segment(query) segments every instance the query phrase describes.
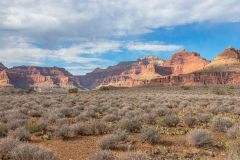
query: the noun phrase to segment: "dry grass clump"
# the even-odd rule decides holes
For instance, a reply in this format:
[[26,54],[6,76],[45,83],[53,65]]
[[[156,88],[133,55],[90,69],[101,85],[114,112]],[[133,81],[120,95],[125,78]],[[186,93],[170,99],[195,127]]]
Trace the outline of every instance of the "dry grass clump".
[[213,142],[212,135],[208,130],[202,129],[196,129],[192,130],[187,134],[186,139],[187,137],[187,142],[191,145],[199,147],[210,146],[212,143]]
[[211,123],[211,128],[216,131],[223,132],[228,132],[226,131],[230,128],[234,125],[234,123],[230,118],[224,117],[214,117]]
[[94,154],[89,157],[89,160],[115,160],[115,158],[112,153],[113,152],[107,151],[102,151],[98,152]]
[[160,143],[161,139],[161,134],[158,128],[144,128],[141,133],[141,138],[142,136],[143,141],[147,142],[151,144],[156,144]]

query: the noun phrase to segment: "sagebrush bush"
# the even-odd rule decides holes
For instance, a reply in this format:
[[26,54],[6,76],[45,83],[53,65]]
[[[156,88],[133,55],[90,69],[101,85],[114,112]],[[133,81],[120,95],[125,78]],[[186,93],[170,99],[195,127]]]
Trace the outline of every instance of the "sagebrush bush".
[[141,138],[142,136],[143,141],[145,141],[151,144],[156,144],[160,143],[161,138],[161,134],[158,128],[144,128],[141,133]]
[[9,121],[7,124],[7,125],[10,130],[14,130],[18,128],[22,127],[26,124],[27,120],[28,119],[16,119],[13,121]]
[[0,122],[0,139],[2,137],[6,137],[8,133],[8,130],[7,125]]
[[115,158],[112,153],[113,152],[107,151],[102,151],[98,152],[94,154],[89,157],[89,160],[115,160]]
[[112,122],[120,120],[120,119],[117,115],[111,114],[109,114],[103,117],[103,121],[108,122]]
[[119,121],[119,127],[123,130],[125,130],[129,132],[136,133],[140,132],[140,131],[142,127],[142,126],[141,122],[137,119],[133,118],[135,119],[131,119],[127,118],[125,119],[123,119]]
[[156,120],[157,116],[155,113],[151,113],[149,114],[145,114],[143,117],[145,123],[148,124],[152,124],[152,125],[156,124]]
[[195,130],[191,130],[186,136],[187,142],[191,145],[199,147],[207,146],[211,145],[213,141],[211,133],[208,130],[204,129],[193,129]]
[[187,126],[191,127],[195,125],[197,121],[198,120],[194,117],[195,116],[191,114],[187,114],[183,117],[183,121]]
[[166,107],[162,107],[160,108],[154,109],[153,112],[154,113],[158,116],[164,116],[170,113],[170,109]]
[[28,144],[22,144],[13,148],[10,152],[10,160],[57,160],[57,158],[53,152],[49,150],[35,146]]
[[94,131],[95,132],[93,127],[92,126],[92,125],[86,123],[82,123],[80,122],[76,124],[73,126],[74,133],[75,132],[77,135],[86,136],[94,135]]
[[57,129],[55,134],[59,137],[63,139],[64,140],[68,140],[70,138],[71,134],[71,129],[69,125],[67,124],[65,124],[57,127],[59,128]]
[[13,137],[18,140],[21,141],[30,141],[31,139],[31,134],[24,128],[20,128],[16,129],[13,133]]
[[198,115],[197,116],[197,121],[200,123],[208,123],[211,119],[212,115],[207,113],[202,113]]
[[1,139],[0,142],[0,159],[3,160],[10,160],[10,151],[14,148],[19,145],[19,141],[9,138],[4,138],[6,139]]
[[227,130],[227,134],[229,138],[234,139],[238,138],[239,136],[240,138],[240,127],[236,125],[232,127]]
[[229,118],[225,117],[214,117],[211,123],[211,128],[216,131],[223,132],[228,132],[226,131],[234,125],[233,121]]
[[97,121],[92,124],[94,128],[94,134],[96,135],[100,135],[105,134],[109,132],[109,129],[106,123],[100,121],[100,122]]
[[102,138],[97,142],[100,148],[103,149],[115,149],[119,143],[123,141],[127,138],[127,134],[124,132],[120,132],[118,133],[117,133],[105,136]]
[[162,122],[161,120],[162,125],[170,127],[176,127],[180,122],[180,120],[178,116],[176,115],[169,115],[164,117],[163,116]]

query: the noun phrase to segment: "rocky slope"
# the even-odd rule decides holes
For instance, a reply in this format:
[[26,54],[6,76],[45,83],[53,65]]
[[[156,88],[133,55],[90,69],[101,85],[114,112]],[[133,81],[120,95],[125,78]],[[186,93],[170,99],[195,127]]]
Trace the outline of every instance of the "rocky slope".
[[56,67],[48,67],[26,66],[21,66],[19,67],[15,67],[7,69],[4,70],[0,72],[0,81],[3,87],[4,86],[11,85],[17,88],[26,89],[28,89],[32,87],[36,89],[35,90],[44,92],[46,91],[50,91],[55,90],[58,88],[63,88],[67,89],[73,87],[81,87],[79,79],[75,77],[67,71],[65,69]]
[[195,71],[200,70],[211,62],[203,58],[198,54],[194,52],[187,52],[186,50],[182,50],[174,55],[170,60],[166,61],[154,56],[149,56],[141,58],[136,61],[127,63],[121,63],[116,66],[110,68],[99,70],[98,74],[95,71],[84,76],[80,77],[81,82],[88,81],[87,88],[89,84],[93,88],[100,85],[109,85],[119,87],[131,87],[148,84],[151,79],[163,77],[169,75],[176,75],[190,73]]
[[220,54],[216,57],[214,61],[207,65],[201,70],[196,71],[192,73],[175,76],[174,75],[153,79],[147,84],[152,85],[163,86],[184,85],[200,85],[231,84],[240,84],[240,51],[235,49],[231,47],[229,47],[226,49]]
[[202,69],[211,62],[201,57],[198,53],[194,52],[188,52],[185,50],[181,50],[181,51],[172,56],[172,58],[164,63],[164,66],[167,67],[171,67],[172,69],[172,74],[174,75],[185,74],[197,71]]

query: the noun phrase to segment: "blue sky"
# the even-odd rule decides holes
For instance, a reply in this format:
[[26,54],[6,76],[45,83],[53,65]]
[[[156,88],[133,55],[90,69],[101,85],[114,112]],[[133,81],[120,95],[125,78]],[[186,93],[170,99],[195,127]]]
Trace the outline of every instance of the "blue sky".
[[102,0],[100,1],[92,0],[13,0],[0,0],[0,59],[6,66],[10,67],[20,65],[57,66],[65,68],[74,74],[84,74],[91,71],[96,67],[105,68],[110,65],[114,65],[122,61],[131,61],[143,56],[154,55],[167,59],[179,50],[183,48],[189,51],[195,51],[201,54],[205,58],[212,60],[229,45],[239,49],[240,47],[240,5],[238,0],[191,0],[193,1],[185,0],[130,0]]

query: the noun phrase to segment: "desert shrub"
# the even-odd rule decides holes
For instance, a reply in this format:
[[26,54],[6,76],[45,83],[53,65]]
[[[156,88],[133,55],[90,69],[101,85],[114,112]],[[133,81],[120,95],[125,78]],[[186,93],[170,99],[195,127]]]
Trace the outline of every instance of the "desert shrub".
[[13,137],[18,140],[21,141],[30,141],[31,139],[31,134],[24,128],[20,128],[16,129],[13,133]]
[[229,155],[229,160],[239,160],[240,158],[240,140],[239,139],[237,140],[232,144],[231,145],[229,148],[229,153],[228,151]]
[[149,158],[145,155],[141,153],[130,153],[124,156],[119,158],[119,160],[150,160],[150,158]]
[[200,123],[208,123],[210,120],[212,116],[211,114],[206,113],[202,113],[198,115],[197,116],[197,121]]
[[224,105],[220,105],[214,104],[210,106],[209,111],[214,114],[228,112],[232,109],[231,107]]
[[197,120],[194,116],[190,114],[186,114],[183,118],[183,122],[188,126],[191,127],[195,125],[197,121]]
[[0,123],[0,138],[3,137],[7,136],[8,132],[8,129],[6,124],[2,123]]
[[120,119],[117,115],[111,114],[109,114],[103,117],[103,121],[108,122],[112,122],[120,120]]
[[57,160],[57,158],[53,152],[49,150],[35,146],[28,144],[22,144],[13,148],[10,152],[10,159],[17,160]]
[[203,129],[195,129],[191,131],[190,131],[187,135],[186,137],[189,144],[195,146],[200,147],[207,146],[211,145],[213,140],[212,137],[211,133],[207,130]]
[[37,110],[31,110],[29,113],[30,116],[35,117],[41,117],[43,113],[41,112],[43,111]]
[[64,140],[66,140],[70,138],[70,136],[71,130],[69,125],[67,124],[65,124],[57,127],[59,128],[56,130],[56,136],[62,138]]
[[148,124],[152,124],[152,125],[156,124],[156,121],[157,115],[153,113],[149,113],[151,114],[145,114],[143,117],[145,123]]
[[78,93],[78,88],[70,88],[68,91],[68,93]]
[[229,118],[225,117],[214,117],[211,123],[211,128],[216,131],[222,132],[226,132],[228,129],[234,125],[233,121]]
[[170,127],[175,127],[179,124],[180,120],[178,116],[176,115],[171,115],[163,117],[162,122],[161,120],[162,125]]
[[227,130],[227,134],[229,138],[234,139],[235,139],[240,136],[240,127],[236,125],[232,127]]
[[25,127],[30,133],[45,132],[47,128],[47,124],[42,121],[37,121],[30,119],[32,120],[28,120],[28,121],[25,126]]
[[85,136],[94,135],[100,135],[105,134],[109,132],[109,129],[106,123],[101,122],[97,122],[96,120],[96,122],[88,123],[81,123],[81,122],[74,125],[73,128],[74,132],[79,135]]
[[72,117],[73,113],[73,109],[72,108],[64,107],[60,109],[59,112],[59,116],[61,117],[65,117],[69,118]]
[[9,121],[7,124],[7,125],[10,130],[14,130],[18,128],[22,127],[26,124],[27,120],[28,119],[16,119],[13,121]]
[[224,90],[217,87],[216,87],[212,89],[212,93],[216,94],[217,95],[225,95],[226,93]]
[[136,133],[140,132],[140,131],[142,127],[142,126],[141,122],[137,119],[133,118],[135,119],[133,119],[126,118],[119,121],[119,126],[120,128],[129,132]]
[[159,129],[157,128],[144,128],[141,133],[141,138],[142,136],[143,141],[145,141],[151,144],[157,144],[159,143],[161,139],[161,135]]
[[80,122],[76,124],[73,126],[73,128],[74,132],[78,135],[85,136],[93,135],[94,133],[94,129],[91,125],[86,123],[87,124]]
[[191,87],[186,85],[182,85],[181,88],[181,89],[186,90],[191,90]]
[[109,132],[109,129],[106,123],[102,122],[96,122],[98,121],[95,122],[92,124],[94,128],[94,134],[96,135],[100,135],[105,134]]
[[158,108],[153,111],[155,113],[159,116],[164,116],[170,113],[171,111],[169,108],[165,107],[160,107],[162,108]]
[[113,152],[107,151],[102,151],[98,152],[94,154],[89,157],[89,160],[115,160],[115,158],[112,153]]
[[19,142],[16,140],[8,138],[4,138],[6,139],[1,139],[0,142],[0,159],[3,160],[10,160],[10,151],[18,145],[19,145]]
[[127,138],[127,134],[124,132],[119,133],[121,132],[105,136],[102,138],[97,142],[100,148],[103,149],[112,149],[116,148],[119,143],[123,141]]

